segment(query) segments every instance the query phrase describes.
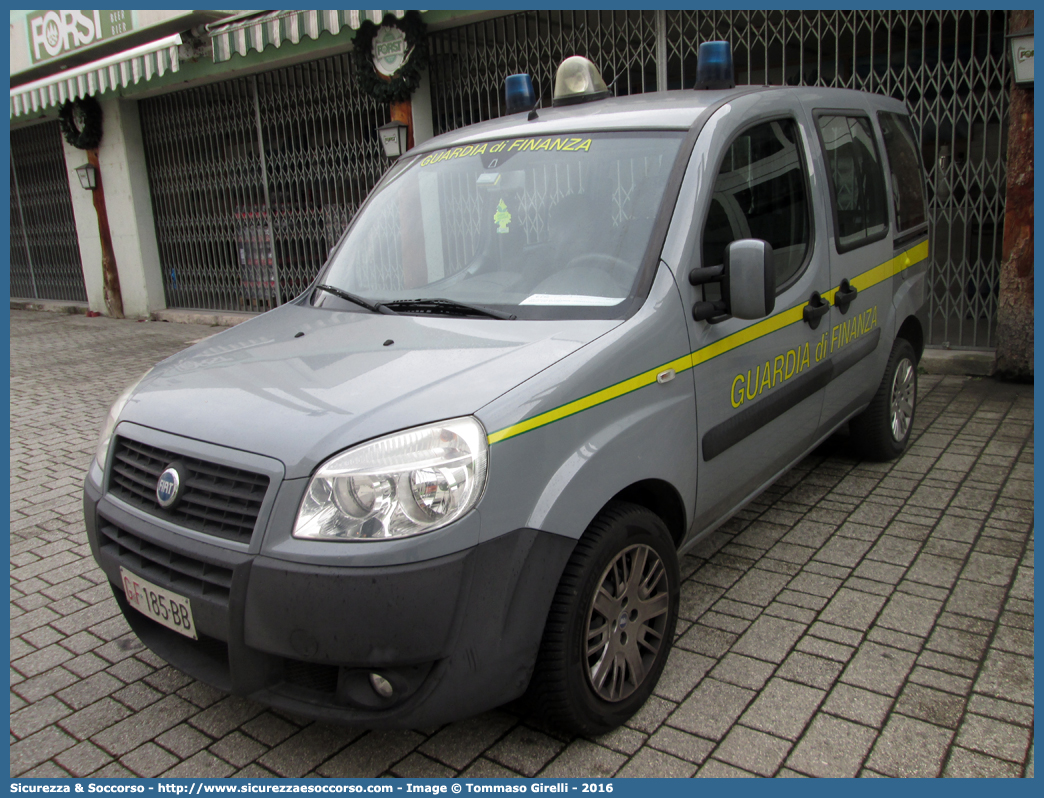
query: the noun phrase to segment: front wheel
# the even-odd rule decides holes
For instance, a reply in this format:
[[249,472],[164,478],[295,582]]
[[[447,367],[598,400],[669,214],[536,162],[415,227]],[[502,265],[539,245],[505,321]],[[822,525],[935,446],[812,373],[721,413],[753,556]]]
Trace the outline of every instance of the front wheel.
[[909,443],[916,409],[917,387],[916,355],[910,343],[900,337],[894,344],[881,384],[867,409],[851,421],[850,426],[853,441],[861,454],[868,459],[884,461],[894,459],[904,452]]
[[628,503],[612,503],[590,524],[567,564],[550,611],[530,691],[538,707],[550,722],[574,733],[590,735],[602,734],[624,723],[646,702],[661,674],[673,641],[679,602],[679,573],[675,546],[663,521],[648,509]]

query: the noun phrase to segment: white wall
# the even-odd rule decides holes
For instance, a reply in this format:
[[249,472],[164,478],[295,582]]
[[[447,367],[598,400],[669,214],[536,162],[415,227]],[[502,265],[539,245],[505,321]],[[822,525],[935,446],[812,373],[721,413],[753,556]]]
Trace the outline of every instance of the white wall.
[[137,103],[129,100],[108,99],[102,101],[104,133],[99,152],[99,165],[104,183],[105,197],[114,254],[119,273],[124,313],[129,318],[147,318],[152,311],[165,308],[165,303],[152,208]]
[[431,101],[431,92],[429,71],[425,69],[421,74],[421,79],[416,90],[411,97],[414,140],[415,146],[433,137],[433,121]]
[[62,142],[65,153],[70,193],[85,284],[89,310],[106,313],[99,232],[92,192],[82,189],[75,168],[88,162],[86,153],[69,145],[63,138]]

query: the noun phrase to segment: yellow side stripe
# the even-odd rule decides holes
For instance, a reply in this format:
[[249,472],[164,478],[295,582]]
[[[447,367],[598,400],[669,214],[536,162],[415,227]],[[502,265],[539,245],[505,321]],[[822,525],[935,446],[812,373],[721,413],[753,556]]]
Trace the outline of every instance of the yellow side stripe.
[[[657,375],[668,369],[682,372],[750,342],[802,320],[805,303],[783,311],[689,354],[591,394],[488,435],[488,444],[493,444],[549,424],[655,383]],[[925,241],[890,260],[854,278],[850,285],[861,291],[871,287],[926,259],[928,255],[928,242]],[[825,301],[832,303],[837,287],[821,294]]]
[[710,360],[724,353],[802,320],[805,301],[802,305],[788,309],[719,340],[692,353],[693,365],[697,365]]
[[902,253],[890,260],[858,276],[851,281],[851,285],[858,290],[864,290],[892,277],[900,273],[906,269],[928,258],[929,248],[927,240]]
[[611,400],[656,382],[656,375],[671,367],[677,372],[684,371],[692,367],[692,355],[686,355],[673,361],[574,401],[489,435],[487,443],[492,444],[545,425]]

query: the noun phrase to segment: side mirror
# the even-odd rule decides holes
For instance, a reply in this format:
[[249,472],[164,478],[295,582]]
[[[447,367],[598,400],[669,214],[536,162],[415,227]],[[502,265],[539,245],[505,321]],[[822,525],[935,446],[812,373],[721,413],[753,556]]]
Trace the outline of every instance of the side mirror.
[[722,294],[728,303],[729,313],[734,317],[750,320],[763,318],[773,312],[775,299],[775,274],[772,246],[765,241],[757,239],[743,239],[729,243],[725,249]]
[[727,245],[724,252],[723,265],[693,269],[689,275],[689,283],[695,286],[710,283],[720,283],[722,300],[696,302],[692,310],[693,318],[697,321],[707,320],[714,324],[731,316],[750,320],[762,318],[770,314],[774,308],[775,296],[775,272],[771,245],[760,239],[741,239]]

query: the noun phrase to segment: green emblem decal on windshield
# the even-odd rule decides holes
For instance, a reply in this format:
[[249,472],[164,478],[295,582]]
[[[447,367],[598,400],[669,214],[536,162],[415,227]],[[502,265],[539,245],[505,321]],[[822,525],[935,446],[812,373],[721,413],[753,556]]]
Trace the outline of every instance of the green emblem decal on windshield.
[[509,233],[508,225],[511,221],[511,216],[502,198],[497,207],[497,211],[494,215],[494,220],[498,225],[497,234],[505,234]]

